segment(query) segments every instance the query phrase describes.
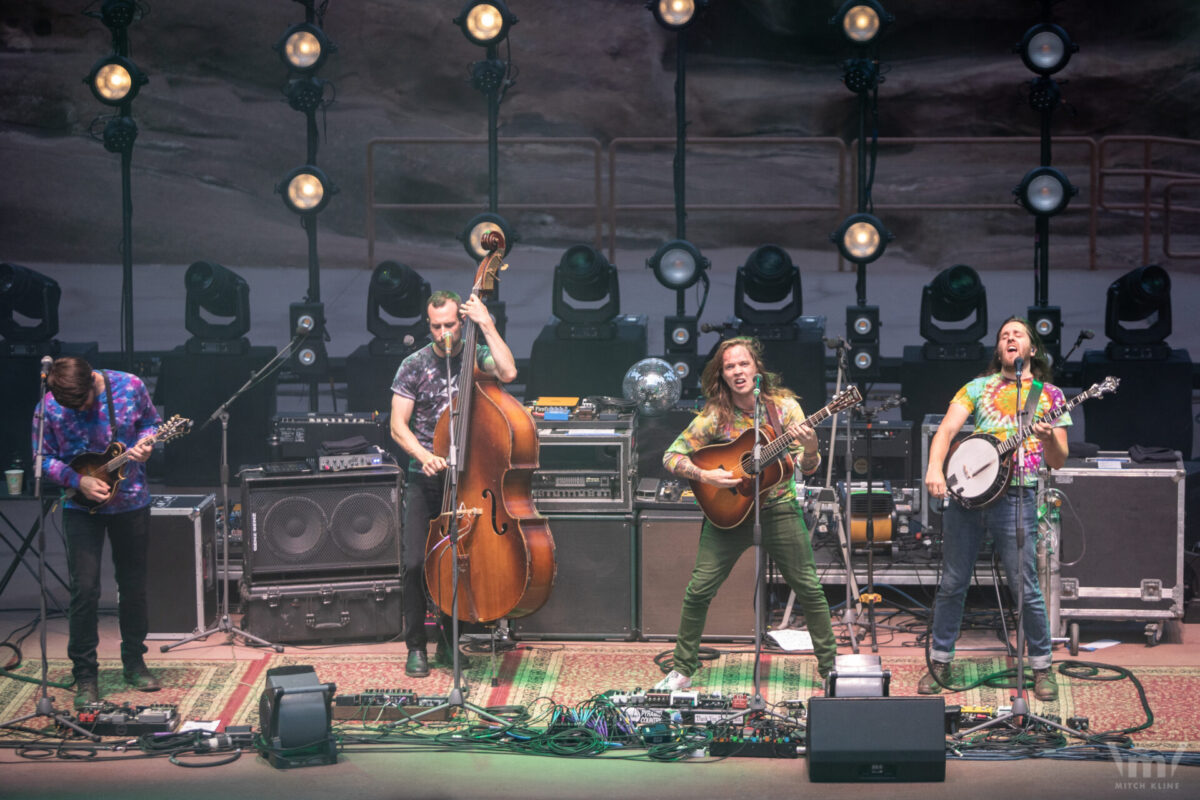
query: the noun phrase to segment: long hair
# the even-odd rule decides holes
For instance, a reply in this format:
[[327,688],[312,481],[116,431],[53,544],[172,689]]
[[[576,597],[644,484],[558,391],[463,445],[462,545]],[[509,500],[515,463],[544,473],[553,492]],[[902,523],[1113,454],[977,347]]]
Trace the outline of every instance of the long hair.
[[1036,380],[1047,381],[1053,376],[1049,361],[1046,357],[1043,342],[1033,326],[1028,319],[1015,315],[1004,320],[996,331],[992,358],[983,374],[988,376],[1002,371],[1001,355],[999,351],[999,339],[1000,333],[1007,324],[1014,321],[1020,323],[1025,329],[1030,340],[1033,353],[1030,359],[1030,371]]
[[792,391],[783,386],[779,375],[766,369],[763,357],[763,347],[756,337],[740,336],[722,340],[717,346],[701,374],[701,388],[707,400],[705,410],[714,414],[720,424],[727,424],[732,420],[734,408],[733,394],[723,377],[723,365],[725,354],[734,347],[741,346],[747,349],[754,361],[757,372],[762,376],[761,388],[762,394],[765,398],[777,401],[781,399],[795,396]]
[[64,407],[79,410],[88,401],[93,385],[93,372],[89,362],[77,356],[65,356],[55,359],[47,376],[47,385],[56,401]]

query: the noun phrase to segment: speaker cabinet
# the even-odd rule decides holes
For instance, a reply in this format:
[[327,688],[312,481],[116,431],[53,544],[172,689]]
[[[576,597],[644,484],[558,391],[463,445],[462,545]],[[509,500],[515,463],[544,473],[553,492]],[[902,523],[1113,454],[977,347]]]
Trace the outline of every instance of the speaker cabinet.
[[[703,516],[698,510],[693,512],[677,511],[642,511],[639,516],[640,592],[640,629],[644,638],[661,640],[676,638],[684,592],[690,580]],[[753,607],[756,584],[754,551],[750,548],[738,561],[710,605],[703,639],[746,639],[753,641],[755,627]]]
[[945,702],[943,697],[814,697],[809,700],[806,740],[809,779],[813,782],[929,782],[945,780]]
[[156,495],[152,498],[147,580],[149,639],[166,639],[179,638],[204,629],[208,619],[215,613],[217,585],[215,547],[215,497],[210,495]]
[[1081,364],[1080,385],[1086,388],[1110,375],[1122,381],[1118,392],[1084,403],[1082,407],[1086,441],[1096,444],[1103,450],[1124,450],[1135,444],[1179,450],[1185,460],[1192,458],[1193,436],[1192,379],[1193,365],[1187,350],[1173,349],[1165,360],[1112,360],[1102,351],[1085,351]]
[[512,626],[519,636],[527,638],[565,639],[632,639],[634,632],[634,541],[632,516],[627,514],[613,515],[546,515],[554,539],[557,570],[554,588],[544,606],[533,614],[513,620]]
[[[586,334],[605,325],[572,326],[552,320],[541,331],[531,347],[529,376],[524,395],[531,400],[541,395],[602,396],[622,396],[622,384],[625,373],[633,364],[645,358],[648,354],[646,316],[623,315],[613,320],[611,334],[605,338],[594,338]],[[587,329],[569,336],[571,326]]]
[[261,469],[249,470],[242,475],[242,517],[245,581],[251,585],[265,581],[331,579],[397,576],[401,562],[401,542],[398,509],[402,473],[397,467],[387,466],[368,469],[297,476],[267,476]]

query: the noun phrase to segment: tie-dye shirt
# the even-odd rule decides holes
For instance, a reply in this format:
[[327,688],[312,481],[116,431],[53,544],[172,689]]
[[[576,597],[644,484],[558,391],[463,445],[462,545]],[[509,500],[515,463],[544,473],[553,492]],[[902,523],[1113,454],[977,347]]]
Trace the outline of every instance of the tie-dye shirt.
[[[965,408],[974,415],[974,432],[990,434],[1003,441],[1017,432],[1016,381],[1007,379],[1001,372],[973,379],[959,390],[951,401]],[[1043,444],[1036,436],[1030,435],[1024,443],[1025,460],[1022,479],[1025,486],[1034,486],[1037,482],[1037,474],[1043,463]],[[1066,404],[1065,397],[1058,387],[1045,382],[1038,400],[1036,412],[1039,417]],[[1032,379],[1027,377],[1022,382],[1020,397],[1023,405],[1032,387]],[[1054,422],[1054,427],[1065,427],[1073,424],[1068,412]],[[1018,480],[1014,475],[1013,484]]]
[[[446,395],[446,384],[447,380],[445,359],[435,354],[432,343],[413,353],[404,359],[397,371],[392,386],[393,393],[414,401],[414,408],[408,424],[420,444],[428,449],[432,449],[434,433],[437,422],[447,406]],[[482,370],[487,370],[493,362],[490,350],[486,345],[476,344],[476,365]],[[450,370],[456,381],[462,362],[462,350],[451,358]]]
[[[753,414],[735,408],[731,424],[719,425],[715,414],[706,410],[697,415],[664,453],[663,464],[670,472],[686,456],[707,445],[734,441],[745,431],[754,427]],[[787,469],[785,479],[769,489],[763,502],[764,506],[797,498],[793,471]],[[794,422],[803,423],[805,416],[796,398],[787,398],[776,402],[776,410],[782,425],[785,429]],[[798,462],[803,453],[803,447],[793,440],[787,448],[794,462]],[[769,416],[764,411],[764,421],[769,425]]]
[[[56,401],[51,393],[45,394],[45,441],[43,453],[43,473],[57,484],[74,489],[79,489],[81,476],[67,464],[74,458],[84,452],[103,453],[113,441],[106,394],[101,391],[89,408],[81,410],[65,408]],[[137,376],[124,372],[104,370],[112,397],[117,439],[128,448],[154,432],[161,423],[161,419],[143,382]],[[146,480],[145,464],[129,459],[124,466],[125,477],[119,485],[115,496],[96,510],[100,514],[113,514],[141,508],[149,504],[150,495]],[[32,432],[34,453],[37,447],[38,422],[35,409]],[[69,499],[66,508],[84,508]]]

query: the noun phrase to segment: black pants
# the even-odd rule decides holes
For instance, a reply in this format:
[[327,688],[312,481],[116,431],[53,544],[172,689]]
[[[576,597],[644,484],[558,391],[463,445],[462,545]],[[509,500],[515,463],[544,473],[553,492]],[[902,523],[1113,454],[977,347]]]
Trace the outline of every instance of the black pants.
[[[430,478],[419,471],[410,470],[407,475],[403,511],[403,564],[404,568],[403,587],[405,642],[409,650],[426,650],[428,639],[425,626],[426,615],[431,602],[427,595],[424,574],[425,551],[430,520],[440,514],[444,493],[444,474]],[[446,648],[451,636],[451,620],[448,614],[439,614],[439,648]],[[460,632],[481,632],[484,626],[460,622]]]
[[110,539],[118,591],[118,615],[121,638],[121,655],[124,666],[128,668],[140,664],[147,649],[144,643],[149,627],[146,585],[150,514],[149,506],[136,510],[114,514],[90,514],[85,511],[66,509],[63,513],[71,587],[68,654],[73,663],[73,674],[76,680],[96,678],[98,673],[97,657],[101,564],[105,535]]

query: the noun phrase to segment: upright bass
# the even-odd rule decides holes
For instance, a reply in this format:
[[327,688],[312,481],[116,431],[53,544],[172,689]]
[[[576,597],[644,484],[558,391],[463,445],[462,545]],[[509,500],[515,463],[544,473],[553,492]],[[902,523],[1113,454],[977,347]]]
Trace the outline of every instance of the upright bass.
[[[522,617],[537,611],[549,597],[556,571],[554,544],[547,520],[537,512],[532,499],[531,475],[538,466],[538,441],[535,424],[528,410],[502,388],[496,378],[477,368],[475,356],[479,330],[468,317],[463,324],[463,359],[456,387],[457,394],[435,427],[433,451],[452,463],[446,471],[441,513],[431,521],[426,546],[425,577],[432,599],[445,614],[453,614],[454,572],[457,568],[458,618],[469,622],[489,622],[505,617]],[[507,269],[500,254],[505,250],[503,234],[491,230],[480,239],[488,254],[480,263],[472,291],[482,299],[495,290],[499,270]],[[457,532],[457,564],[450,538]],[[450,458],[451,442],[457,452]]]

